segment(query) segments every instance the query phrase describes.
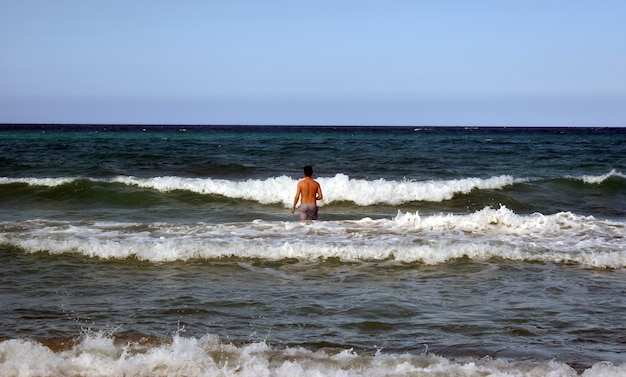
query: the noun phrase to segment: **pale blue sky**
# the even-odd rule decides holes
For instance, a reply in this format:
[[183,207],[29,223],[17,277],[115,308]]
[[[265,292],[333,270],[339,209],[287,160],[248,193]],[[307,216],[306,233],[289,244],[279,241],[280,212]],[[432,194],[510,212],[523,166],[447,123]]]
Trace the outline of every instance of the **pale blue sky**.
[[288,1],[30,0],[0,0],[0,122],[192,124],[460,125],[464,126],[549,125],[626,126],[626,1],[506,1],[295,1]]

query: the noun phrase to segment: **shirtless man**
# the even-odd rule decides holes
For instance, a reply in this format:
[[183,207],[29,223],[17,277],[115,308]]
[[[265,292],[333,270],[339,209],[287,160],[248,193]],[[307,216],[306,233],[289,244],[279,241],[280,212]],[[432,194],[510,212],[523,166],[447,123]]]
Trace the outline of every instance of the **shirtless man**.
[[311,166],[304,166],[304,179],[298,182],[296,195],[295,196],[293,206],[291,210],[292,215],[295,212],[297,203],[300,199],[300,205],[298,209],[300,213],[300,221],[311,220],[317,220],[318,211],[317,200],[323,199],[321,187],[318,182],[312,179],[313,170]]

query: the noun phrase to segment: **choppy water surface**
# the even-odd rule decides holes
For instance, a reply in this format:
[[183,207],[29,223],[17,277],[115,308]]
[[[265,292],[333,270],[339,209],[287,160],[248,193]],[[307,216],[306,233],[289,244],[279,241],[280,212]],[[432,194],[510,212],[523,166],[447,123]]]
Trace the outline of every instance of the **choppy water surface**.
[[[0,137],[0,375],[355,375],[372,376],[425,375],[626,375],[626,332],[622,313],[626,312],[626,132],[622,129],[500,129],[151,127],[4,126]],[[300,223],[288,211],[303,164],[312,164],[325,193],[317,223]]]

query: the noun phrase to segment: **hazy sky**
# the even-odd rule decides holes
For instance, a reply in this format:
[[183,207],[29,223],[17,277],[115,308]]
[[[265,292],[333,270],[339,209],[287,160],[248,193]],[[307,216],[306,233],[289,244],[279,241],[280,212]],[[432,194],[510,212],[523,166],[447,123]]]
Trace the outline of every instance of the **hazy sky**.
[[0,122],[190,124],[462,125],[553,125],[626,126],[626,0],[462,1],[444,0],[368,1],[292,1],[29,0],[0,0]]

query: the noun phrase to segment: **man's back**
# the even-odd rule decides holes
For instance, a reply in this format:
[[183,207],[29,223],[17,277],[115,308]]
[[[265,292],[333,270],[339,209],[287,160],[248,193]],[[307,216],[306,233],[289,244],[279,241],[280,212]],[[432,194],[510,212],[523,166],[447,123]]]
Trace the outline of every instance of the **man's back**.
[[298,183],[298,190],[301,194],[301,203],[306,204],[316,204],[316,200],[321,200],[322,196],[320,187],[319,183],[314,180],[310,177],[306,177]]
[[321,186],[318,182],[312,179],[312,166],[304,166],[304,172],[305,178],[297,183],[297,190],[291,210],[292,215],[295,212],[297,203],[300,199],[300,206],[299,208],[301,221],[308,220],[317,220],[317,213],[318,209],[317,204],[317,200],[321,200],[323,197]]

